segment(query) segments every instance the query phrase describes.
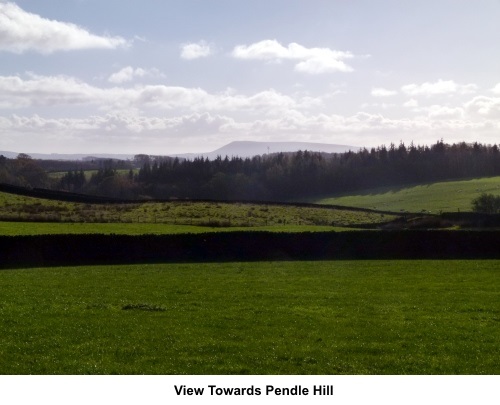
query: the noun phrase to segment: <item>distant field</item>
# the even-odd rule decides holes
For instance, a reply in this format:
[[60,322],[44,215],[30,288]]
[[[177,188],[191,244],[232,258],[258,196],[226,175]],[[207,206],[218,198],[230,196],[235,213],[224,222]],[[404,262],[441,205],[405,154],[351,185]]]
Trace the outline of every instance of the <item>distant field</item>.
[[114,266],[10,270],[0,271],[0,374],[447,374],[500,374],[500,281],[498,274],[500,261],[336,261],[332,262],[282,262]]
[[[49,172],[48,175],[51,179],[59,180],[65,175],[69,172],[66,171],[62,171],[64,172]],[[97,174],[98,170],[85,170],[84,173],[86,180],[88,181],[91,179],[92,175]],[[128,175],[130,170],[131,169],[118,169],[117,168],[116,173],[123,175]],[[134,174],[138,174],[139,173],[139,169],[132,169]]]
[[398,212],[403,211],[416,212],[427,211],[432,213],[466,211],[471,211],[471,201],[482,193],[489,193],[500,196],[500,177],[492,177],[457,181],[439,182],[403,187],[392,187],[369,189],[347,195],[341,195],[318,199],[310,202],[322,204],[340,205]]
[[[156,224],[183,225],[226,228],[233,227],[281,227],[313,226],[328,227],[348,227],[353,225],[385,222],[395,218],[394,216],[375,213],[333,209],[259,204],[195,202],[180,201],[164,202],[140,202],[132,204],[97,204],[75,203],[21,196],[0,192],[0,220],[7,221],[81,223]],[[153,227],[158,231],[161,227]]]

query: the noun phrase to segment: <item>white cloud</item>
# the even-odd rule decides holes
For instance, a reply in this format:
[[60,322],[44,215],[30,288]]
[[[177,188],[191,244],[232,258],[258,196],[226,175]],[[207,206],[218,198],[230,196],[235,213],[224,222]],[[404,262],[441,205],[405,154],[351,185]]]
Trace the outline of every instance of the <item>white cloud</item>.
[[235,58],[242,59],[274,60],[279,59],[286,59],[290,58],[291,54],[290,48],[285,48],[277,40],[264,40],[248,46],[244,45],[236,46],[233,50],[232,54]]
[[472,100],[465,104],[466,111],[473,116],[477,116],[494,119],[500,119],[500,98],[481,96],[479,96],[472,99]]
[[161,117],[138,115],[112,114],[91,116],[84,118],[45,118],[38,115],[28,116],[13,115],[9,117],[0,117],[0,149],[17,144],[22,141],[30,145],[26,152],[55,152],[50,149],[57,142],[59,152],[76,153],[106,151],[117,153],[138,153],[142,152],[155,154],[162,153],[166,154],[187,151],[182,148],[182,143],[197,147],[194,149],[202,153],[204,145],[200,151],[200,139],[207,141],[212,137],[220,144],[221,136],[226,136],[229,142],[231,136],[226,133],[224,128],[233,124],[233,119],[223,115],[204,113],[194,113],[170,117]]
[[112,83],[118,83],[116,84],[132,81],[136,77],[142,77],[145,75],[145,71],[141,68],[137,68],[135,69],[130,66],[127,66],[119,71],[112,74],[107,80]]
[[412,98],[403,104],[404,107],[411,108],[415,108],[419,106],[419,104],[417,100]]
[[338,51],[327,48],[307,48],[296,43],[291,43],[286,47],[282,45],[277,40],[265,40],[249,45],[239,45],[234,48],[232,54],[234,58],[246,60],[261,60],[278,62],[284,60],[296,60],[295,70],[304,73],[315,74],[339,72],[350,72],[354,70],[347,64],[343,60],[355,57],[349,52]]
[[465,106],[440,105],[436,104],[425,106],[420,106],[417,100],[412,99],[402,105],[408,108],[419,115],[414,119],[419,120],[426,119],[433,120],[465,120],[466,115]]
[[427,82],[419,85],[417,84],[409,84],[402,87],[401,90],[406,94],[410,96],[434,96],[452,94],[469,94],[477,92],[478,87],[474,84],[461,85],[456,83],[452,80],[445,81],[443,80],[439,80],[433,83]]
[[197,43],[193,43],[185,44],[181,46],[181,58],[185,59],[190,60],[206,57],[210,56],[213,52],[212,47],[204,41],[201,41]]
[[277,114],[292,108],[301,108],[305,109],[317,107],[323,101],[308,96],[296,97],[282,94],[273,89],[263,91],[250,95],[238,94],[232,90],[220,93],[210,93],[200,88],[190,88],[178,86],[152,85],[138,85],[132,88],[117,87],[107,88],[100,88],[67,76],[41,76],[30,73],[26,79],[18,76],[0,76],[0,107],[12,109],[25,108],[36,106],[50,106],[63,105],[67,107],[78,105],[93,105],[103,110],[135,109],[142,110],[150,108],[165,110],[208,111],[236,111],[253,112],[266,115]]
[[0,50],[21,53],[31,50],[45,54],[49,54],[58,51],[63,51],[87,49],[113,49],[130,45],[126,40],[120,37],[97,36],[74,24],[46,19],[38,15],[26,12],[14,3],[0,3]]
[[497,83],[495,87],[491,89],[492,92],[496,94],[499,94],[500,96],[500,83]]
[[188,149],[198,152],[209,151],[212,145],[219,145],[238,139],[271,140],[298,140],[366,146],[375,146],[389,142],[414,141],[422,144],[435,142],[436,137],[443,137],[447,142],[476,140],[479,134],[484,141],[498,143],[499,119],[489,119],[477,121],[461,118],[450,109],[447,114],[446,107],[435,106],[434,111],[437,115],[428,114],[411,119],[392,119],[381,114],[361,112],[349,115],[314,113],[291,109],[272,117],[259,116],[253,119],[248,116],[233,116],[229,113],[195,112],[170,116],[131,115],[110,113],[79,118],[46,118],[39,115],[0,117],[0,150],[23,141],[32,148],[28,152],[54,152],[50,149],[56,141],[60,152],[70,152],[93,151],[121,153],[166,153],[182,152]]
[[396,107],[396,104],[390,103],[363,103],[361,106],[361,108],[379,108],[384,110]]
[[112,83],[119,84],[132,81],[136,78],[153,77],[165,77],[159,70],[154,68],[152,69],[134,68],[130,66],[126,66],[128,67],[123,68],[117,72],[113,73],[107,80]]
[[431,143],[435,142],[437,133],[450,142],[471,140],[480,133],[483,139],[495,139],[497,133],[500,129],[500,125],[496,120],[475,122],[465,119],[461,119],[452,114],[447,117],[443,115],[437,117],[423,116],[412,119],[405,118],[397,119],[391,119],[381,114],[361,112],[351,115],[325,114],[308,114],[292,110],[279,117],[249,121],[240,121],[227,125],[226,129],[234,134],[246,134],[255,137],[261,137],[271,133],[274,139],[303,139],[314,134],[314,141],[320,142],[341,143],[353,145],[375,146],[393,141],[398,143],[401,139],[406,142]]
[[157,85],[151,86],[137,87],[131,90],[130,99],[137,106],[151,107],[168,110],[179,109],[198,111],[235,111],[256,112],[267,115],[275,113],[275,115],[287,109],[311,105],[311,100],[308,98],[296,99],[290,96],[284,95],[272,89],[259,92],[253,95],[233,94],[225,92],[211,94],[200,88],[188,88],[176,86],[168,86]]
[[[500,129],[500,97],[476,97],[462,105],[453,104],[449,98],[446,105],[421,106],[414,97],[403,104],[418,114],[398,118],[393,104],[365,104],[366,110],[355,113],[332,114],[332,109],[338,105],[327,100],[328,94],[313,97],[307,92],[285,94],[272,88],[251,94],[244,94],[230,88],[222,92],[211,93],[201,88],[138,84],[127,88],[117,83],[145,76],[151,72],[146,69],[127,67],[113,85],[96,86],[69,76],[42,76],[31,73],[22,75],[0,76],[0,107],[4,113],[0,118],[0,148],[6,149],[6,145],[27,144],[41,150],[57,143],[59,151],[97,150],[110,151],[120,147],[120,152],[137,151],[137,145],[145,145],[145,152],[156,153],[158,148],[171,152],[170,146],[175,142],[177,148],[200,151],[199,144],[207,146],[208,139],[218,143],[238,139],[272,139],[304,140],[370,146],[390,142],[406,141],[433,142],[441,137],[448,141],[468,141],[473,137],[494,142]],[[20,115],[4,116],[9,109]],[[382,110],[391,107],[391,118]],[[89,113],[94,115],[83,118],[76,118]],[[380,113],[374,113],[376,107]],[[35,110],[39,115],[32,115]]]
[[372,96],[377,97],[388,97],[393,96],[398,94],[398,91],[388,90],[384,88],[372,88],[371,93]]
[[102,91],[83,82],[79,81],[74,78],[65,76],[40,76],[29,73],[28,79],[24,79],[18,76],[0,76],[0,105],[6,108],[20,108],[34,106],[46,106],[66,104],[82,104],[95,102],[103,96]]
[[318,74],[338,72],[349,72],[353,69],[347,65],[342,61],[329,58],[319,58],[311,58],[304,61],[300,62],[295,66],[295,70],[299,72],[311,74]]
[[464,114],[464,109],[459,107],[454,107],[438,105],[433,105],[422,110],[428,113],[429,118],[434,119],[459,119],[463,118]]

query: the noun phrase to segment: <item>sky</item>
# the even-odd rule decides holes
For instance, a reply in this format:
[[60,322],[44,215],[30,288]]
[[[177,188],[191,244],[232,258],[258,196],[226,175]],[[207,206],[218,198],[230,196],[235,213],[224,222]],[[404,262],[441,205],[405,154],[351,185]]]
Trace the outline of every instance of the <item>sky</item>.
[[429,145],[437,141],[499,143],[500,135],[500,0],[251,0],[43,0],[0,1],[0,150],[30,153],[88,153],[163,154],[207,152],[233,141],[292,141],[343,144],[369,148],[394,143]]

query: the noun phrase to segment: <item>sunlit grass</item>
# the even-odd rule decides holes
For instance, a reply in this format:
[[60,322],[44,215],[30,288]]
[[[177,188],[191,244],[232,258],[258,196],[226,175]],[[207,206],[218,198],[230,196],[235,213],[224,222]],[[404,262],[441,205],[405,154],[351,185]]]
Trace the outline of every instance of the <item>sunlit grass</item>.
[[314,200],[315,203],[341,205],[399,212],[401,211],[418,212],[425,211],[435,213],[445,212],[472,211],[471,201],[484,193],[489,193],[500,196],[500,177],[491,177],[458,181],[438,182],[410,186],[377,188]]
[[500,370],[500,261],[335,261],[331,262],[298,262],[146,265],[63,268],[0,271],[0,374],[378,374],[498,374]]

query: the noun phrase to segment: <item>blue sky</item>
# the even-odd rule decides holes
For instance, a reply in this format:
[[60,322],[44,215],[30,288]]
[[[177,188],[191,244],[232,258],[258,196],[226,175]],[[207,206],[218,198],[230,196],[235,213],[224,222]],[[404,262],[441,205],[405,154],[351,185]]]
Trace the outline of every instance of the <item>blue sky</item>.
[[37,0],[0,1],[0,150],[34,153],[137,153],[160,154],[209,151],[235,140],[320,142],[369,147],[392,143],[430,144],[437,140],[498,143],[500,131],[500,0],[369,1],[275,0],[260,1],[158,0]]

